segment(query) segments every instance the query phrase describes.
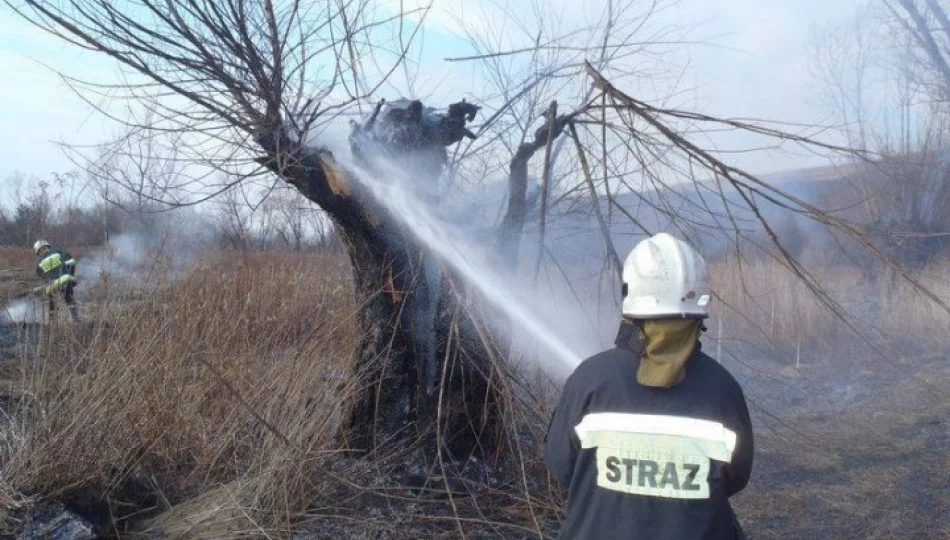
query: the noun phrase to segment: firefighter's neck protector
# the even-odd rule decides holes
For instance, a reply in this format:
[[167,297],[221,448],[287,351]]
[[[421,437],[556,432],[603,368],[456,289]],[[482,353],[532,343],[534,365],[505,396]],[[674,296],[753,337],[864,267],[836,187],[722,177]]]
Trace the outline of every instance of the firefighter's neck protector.
[[620,326],[616,342],[617,346],[640,354],[641,361],[637,374],[638,383],[648,387],[671,388],[682,381],[685,376],[686,364],[699,345],[702,323],[695,319],[648,320],[634,322],[625,318]]

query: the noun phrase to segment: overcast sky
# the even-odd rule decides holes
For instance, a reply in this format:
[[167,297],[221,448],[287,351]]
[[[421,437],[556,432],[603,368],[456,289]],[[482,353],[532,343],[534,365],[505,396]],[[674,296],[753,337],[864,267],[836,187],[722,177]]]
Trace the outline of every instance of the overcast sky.
[[[691,47],[689,67],[682,80],[692,91],[690,102],[704,111],[722,115],[765,118],[800,123],[831,122],[830,112],[821,104],[810,69],[812,34],[814,25],[844,20],[852,16],[865,0],[684,0],[670,13],[694,29],[697,36],[718,46]],[[29,26],[4,6],[0,8],[0,126],[0,183],[14,171],[44,177],[73,167],[56,143],[91,145],[118,131],[102,119],[91,106],[71,91],[56,71],[65,71],[73,77],[114,80],[113,63],[99,55],[78,51]],[[478,3],[455,0],[436,0],[436,8],[426,21],[425,90],[442,95],[441,88],[467,84],[463,67],[442,65],[442,57],[467,51],[451,14],[462,15],[467,25],[488,24],[492,22],[469,14]],[[817,164],[815,156],[762,154],[752,157],[737,157],[742,165],[764,172]],[[552,11],[571,18],[570,9],[589,9],[590,3],[567,0]],[[512,0],[508,14],[515,19],[528,2]]]

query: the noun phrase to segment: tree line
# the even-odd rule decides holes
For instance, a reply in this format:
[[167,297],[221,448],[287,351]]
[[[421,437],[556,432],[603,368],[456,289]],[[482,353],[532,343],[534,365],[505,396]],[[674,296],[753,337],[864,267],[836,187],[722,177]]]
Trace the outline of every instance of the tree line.
[[203,237],[210,238],[209,249],[235,250],[245,252],[279,250],[337,253],[342,249],[339,239],[320,210],[288,189],[261,190],[239,185],[223,194],[221,198],[202,207],[186,207],[169,209],[157,203],[133,199],[130,194],[116,195],[99,190],[88,174],[72,171],[65,173],[54,173],[50,179],[29,178],[20,173],[11,173],[5,180],[6,189],[0,209],[0,246],[27,247],[40,238],[68,247],[94,247],[108,244],[111,238],[128,232],[146,232],[159,228],[159,222],[166,224],[177,220],[191,224],[198,223],[204,230]]

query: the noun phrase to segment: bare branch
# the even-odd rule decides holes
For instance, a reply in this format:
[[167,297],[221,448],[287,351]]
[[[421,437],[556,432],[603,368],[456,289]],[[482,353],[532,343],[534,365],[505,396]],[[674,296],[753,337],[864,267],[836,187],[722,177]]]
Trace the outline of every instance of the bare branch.
[[569,126],[570,133],[575,145],[576,149],[588,187],[595,214],[597,218],[601,233],[608,252],[609,259],[612,263],[617,273],[617,277],[620,278],[622,274],[622,264],[619,257],[610,235],[609,227],[603,216],[600,205],[600,201],[596,191],[588,164],[585,152],[573,122]]

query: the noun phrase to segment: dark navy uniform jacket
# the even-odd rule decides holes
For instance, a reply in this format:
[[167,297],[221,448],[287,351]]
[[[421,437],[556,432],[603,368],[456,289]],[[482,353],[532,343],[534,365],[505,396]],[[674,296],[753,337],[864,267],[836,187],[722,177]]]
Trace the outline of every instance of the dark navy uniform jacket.
[[753,462],[753,435],[747,406],[741,387],[724,367],[697,349],[686,365],[685,380],[670,389],[638,385],[636,377],[641,355],[635,350],[618,347],[586,359],[567,380],[547,434],[545,460],[561,487],[568,490],[568,512],[559,537],[564,540],[732,540],[745,538],[728,500],[748,484]]

